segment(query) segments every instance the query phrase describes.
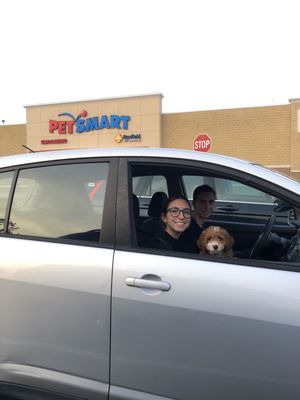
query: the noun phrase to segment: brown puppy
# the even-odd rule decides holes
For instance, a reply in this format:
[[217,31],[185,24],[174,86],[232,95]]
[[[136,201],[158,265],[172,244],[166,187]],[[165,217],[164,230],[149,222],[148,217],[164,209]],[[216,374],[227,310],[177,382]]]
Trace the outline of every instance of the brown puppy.
[[203,255],[228,256],[233,256],[232,249],[234,239],[230,235],[225,229],[218,226],[210,226],[204,230],[200,236],[197,241],[197,245],[200,251],[199,254]]

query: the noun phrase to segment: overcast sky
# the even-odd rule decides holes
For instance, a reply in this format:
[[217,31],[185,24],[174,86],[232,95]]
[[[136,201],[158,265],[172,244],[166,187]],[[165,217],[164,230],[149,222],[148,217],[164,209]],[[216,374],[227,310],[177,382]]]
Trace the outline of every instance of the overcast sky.
[[11,0],[1,2],[1,20],[0,24],[1,54],[0,122],[5,119],[5,124],[26,123],[24,105],[105,98],[140,94],[163,93],[163,113],[282,104],[287,104],[289,99],[300,97],[300,16],[298,0],[117,0]]

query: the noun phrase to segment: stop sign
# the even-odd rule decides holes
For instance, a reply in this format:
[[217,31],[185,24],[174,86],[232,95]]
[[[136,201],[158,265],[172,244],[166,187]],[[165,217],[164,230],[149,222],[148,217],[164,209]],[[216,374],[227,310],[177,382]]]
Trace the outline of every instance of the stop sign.
[[193,148],[195,151],[199,151],[206,152],[210,151],[212,146],[212,141],[210,137],[205,133],[201,133],[203,134],[198,134],[193,143]]

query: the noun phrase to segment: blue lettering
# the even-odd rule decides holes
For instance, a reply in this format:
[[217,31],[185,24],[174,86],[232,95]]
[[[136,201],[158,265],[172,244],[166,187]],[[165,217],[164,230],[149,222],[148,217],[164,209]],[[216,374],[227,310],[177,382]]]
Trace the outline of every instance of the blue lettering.
[[100,121],[98,117],[87,118],[86,120],[82,119],[79,119],[75,122],[76,126],[76,133],[80,133],[92,131],[100,129],[128,129],[128,124],[130,120],[130,116],[122,115],[123,116],[114,115],[110,115],[110,118],[106,115],[102,115]]
[[118,128],[116,129],[121,129],[120,124],[121,118],[117,115],[111,115],[110,118],[110,127],[111,129]]
[[121,116],[120,120],[121,119],[123,123],[123,129],[127,129],[126,130],[128,129],[128,123],[130,120],[130,116]]
[[98,117],[95,117],[91,118],[87,118],[86,121],[85,131],[87,132],[100,129],[99,128],[99,122]]
[[85,120],[81,119],[78,119],[76,122],[76,133],[81,133],[85,131],[85,124],[84,126]]
[[106,115],[103,115],[101,118],[99,129],[103,129],[105,128],[109,129],[110,127],[108,119]]

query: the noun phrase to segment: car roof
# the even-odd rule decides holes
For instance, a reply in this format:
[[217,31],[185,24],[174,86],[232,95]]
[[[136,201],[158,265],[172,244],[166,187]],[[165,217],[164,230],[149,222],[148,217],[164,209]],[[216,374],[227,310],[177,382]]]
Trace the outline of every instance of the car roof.
[[296,193],[300,195],[300,183],[288,177],[262,166],[243,160],[214,153],[206,153],[189,150],[185,150],[168,148],[153,148],[131,147],[125,148],[96,148],[69,150],[63,150],[39,152],[16,155],[0,157],[0,168],[10,167],[48,161],[71,159],[106,157],[123,157],[164,158],[190,160],[200,161],[228,167],[239,170],[272,182]]

